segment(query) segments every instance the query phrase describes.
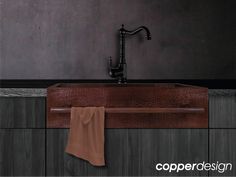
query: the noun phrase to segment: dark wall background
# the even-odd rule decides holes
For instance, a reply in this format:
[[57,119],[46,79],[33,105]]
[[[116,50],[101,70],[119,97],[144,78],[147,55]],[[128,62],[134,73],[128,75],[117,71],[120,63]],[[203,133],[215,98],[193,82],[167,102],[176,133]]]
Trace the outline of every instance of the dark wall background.
[[118,0],[20,0],[0,0],[0,79],[109,79],[107,72],[107,65],[108,57],[118,60],[118,30],[123,22],[128,30],[143,25],[148,26],[152,34],[152,41],[145,41],[144,33],[127,39],[126,47],[127,51],[128,79],[231,79],[236,78],[236,9],[236,0],[230,0]]

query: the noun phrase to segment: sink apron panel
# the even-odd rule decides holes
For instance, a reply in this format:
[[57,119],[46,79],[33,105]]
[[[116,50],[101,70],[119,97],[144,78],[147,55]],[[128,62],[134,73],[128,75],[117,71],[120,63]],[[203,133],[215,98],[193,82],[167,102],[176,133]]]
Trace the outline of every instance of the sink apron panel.
[[59,113],[51,112],[51,108],[68,108],[73,107],[102,106],[106,108],[204,108],[204,112],[183,113],[176,112],[146,113],[105,113],[105,127],[108,128],[208,128],[208,88],[178,84],[121,84],[123,85],[115,84],[98,84],[57,84],[52,86],[47,89],[47,127],[52,128],[70,128],[70,113]]

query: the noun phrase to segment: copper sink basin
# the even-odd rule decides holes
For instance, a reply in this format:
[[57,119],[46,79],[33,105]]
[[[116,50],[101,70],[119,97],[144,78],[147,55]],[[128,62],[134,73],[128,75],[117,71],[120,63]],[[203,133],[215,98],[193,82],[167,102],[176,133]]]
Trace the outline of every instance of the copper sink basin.
[[208,128],[208,89],[203,87],[194,86],[175,83],[151,83],[139,84],[133,83],[129,84],[97,83],[60,83],[52,86],[47,89],[47,127],[54,128],[69,128],[70,124],[70,107],[104,106],[106,109],[106,128]]

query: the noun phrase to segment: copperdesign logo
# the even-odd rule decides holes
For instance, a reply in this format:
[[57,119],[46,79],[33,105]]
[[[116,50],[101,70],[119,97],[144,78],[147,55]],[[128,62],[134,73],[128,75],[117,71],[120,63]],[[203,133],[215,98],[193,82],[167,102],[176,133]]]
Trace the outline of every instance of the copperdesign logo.
[[156,170],[159,171],[168,171],[169,173],[173,172],[177,172],[177,173],[185,170],[186,171],[195,171],[193,170],[202,171],[216,171],[220,173],[224,173],[226,171],[231,171],[233,167],[232,163],[221,163],[217,161],[216,163],[207,163],[204,161],[200,163],[176,163],[167,163],[161,164],[163,163],[157,163],[156,166]]

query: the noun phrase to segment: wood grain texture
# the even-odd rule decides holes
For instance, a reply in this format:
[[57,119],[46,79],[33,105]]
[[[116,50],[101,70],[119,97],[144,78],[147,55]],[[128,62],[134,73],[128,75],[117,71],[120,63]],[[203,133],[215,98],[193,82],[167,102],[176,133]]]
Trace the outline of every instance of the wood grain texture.
[[214,163],[215,163],[218,161],[224,163],[232,163],[233,166],[232,171],[225,171],[225,172],[221,174],[216,171],[210,173],[210,176],[236,176],[236,170],[235,166],[236,162],[236,130],[234,129],[230,129],[226,130],[220,129],[222,130],[210,130],[210,161]]
[[45,98],[35,97],[30,98],[28,97],[0,97],[0,128],[44,128],[45,126],[46,109],[46,105]]
[[210,122],[209,123],[211,128],[236,128],[236,91],[235,89],[231,90],[230,89],[228,89],[223,90],[210,90],[209,93],[209,118]]
[[176,113],[144,114],[118,114],[114,113],[106,114],[105,125],[108,128],[208,128],[208,89],[200,87],[190,86],[179,84],[132,84],[97,84],[59,84],[49,87],[47,91],[47,127],[52,128],[68,128],[70,121],[70,114],[51,113],[51,108],[60,107],[70,107],[102,106],[109,108],[117,108],[121,107],[130,108],[134,107],[139,108],[147,107],[152,108],[204,108],[205,111],[200,113],[187,113],[189,114],[174,112]]
[[107,129],[105,133],[106,138],[105,149],[106,167],[93,167],[87,162],[69,155],[64,152],[67,141],[68,129],[47,129],[47,175],[62,175],[103,176],[139,176],[175,175],[202,176],[207,174],[203,172],[199,173],[195,171],[191,172],[174,173],[156,172],[155,167],[156,163],[161,162],[161,163],[168,162],[196,162],[207,161],[208,155],[207,134],[207,130],[175,129]]
[[[92,176],[127,175],[167,175],[169,174],[158,173],[153,169],[153,165],[159,161],[166,162],[185,162],[189,161],[192,162],[207,161],[207,130],[173,129],[106,129],[106,148],[106,159],[109,159],[108,167],[102,168],[96,168],[83,161],[73,157],[64,153],[64,150],[67,140],[68,129],[47,129],[47,171],[48,175],[88,175]],[[44,156],[42,150],[44,135],[44,130],[0,130],[0,175],[43,175],[42,163]],[[235,128],[234,120],[234,110],[233,108],[235,96],[235,90],[209,90],[209,100],[210,122],[216,128],[224,128],[231,127]],[[235,130],[229,130],[224,129],[220,130],[210,130],[210,156],[212,162],[218,161],[230,161],[236,164],[235,155]],[[13,128],[19,124],[13,122],[25,119],[21,111],[17,111],[16,107],[22,107],[22,102],[30,102],[27,107],[22,108],[26,110],[31,110],[31,101],[38,102],[38,106],[37,110],[45,108],[45,103],[44,98],[22,98],[8,97],[4,99],[0,98],[0,111],[1,109],[0,119],[2,122],[2,114],[6,117],[10,115],[14,115],[20,119],[4,122],[4,128]],[[227,175],[235,176],[235,170],[231,173],[227,173]],[[33,117],[27,116],[27,123]],[[217,116],[223,112],[225,116]],[[30,157],[32,153],[35,157]],[[21,159],[25,159],[23,164]],[[210,175],[219,175],[214,173]],[[188,177],[192,174],[186,174]]]
[[45,173],[45,138],[44,140],[45,130],[31,130],[13,129],[9,130],[8,128],[4,130],[0,130],[0,175],[3,176],[35,176],[33,175],[43,176]]

